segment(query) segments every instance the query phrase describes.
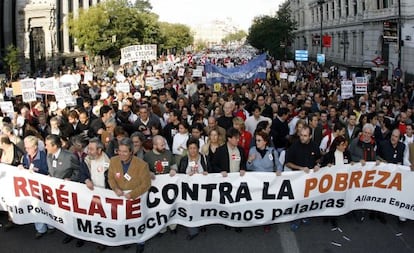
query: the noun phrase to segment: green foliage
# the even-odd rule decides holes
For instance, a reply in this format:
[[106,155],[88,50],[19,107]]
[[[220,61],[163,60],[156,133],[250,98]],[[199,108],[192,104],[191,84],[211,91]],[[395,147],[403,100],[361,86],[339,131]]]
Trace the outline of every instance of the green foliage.
[[115,60],[119,59],[121,48],[136,44],[156,44],[166,49],[173,48],[180,50],[193,43],[193,36],[187,26],[179,24],[160,23],[156,14],[151,12],[152,6],[148,0],[137,0],[134,2],[126,0],[108,0],[79,13],[78,18],[70,17],[68,23],[70,35],[76,38],[76,42],[80,49],[87,51],[91,56],[98,55],[107,56]]
[[150,12],[152,9],[153,8],[151,4],[148,0],[136,0],[133,6],[139,10],[139,11],[144,12]]
[[291,15],[291,11],[289,7],[289,3],[286,2],[280,6],[278,11],[275,16],[263,16],[255,17],[253,21],[253,25],[250,27],[249,32],[247,39],[248,43],[259,50],[266,51],[271,55],[279,59],[283,59],[286,57],[285,52],[287,51],[286,48],[294,39],[293,33],[297,26],[296,22],[292,20]]
[[157,15],[143,10],[148,10],[140,5],[137,7],[131,6],[127,0],[109,0],[92,7],[85,11],[81,10],[77,19],[71,16],[68,23],[70,34],[77,39],[77,44],[81,50],[85,50],[92,55],[101,55],[108,56],[113,59],[119,57],[121,48],[134,44],[139,44],[156,43],[161,39]]
[[14,76],[17,74],[20,69],[19,56],[19,51],[15,46],[11,44],[6,49],[6,54],[3,59],[6,65],[9,70],[10,79],[13,80]]
[[177,53],[181,51],[185,48],[190,45],[194,43],[194,38],[189,27],[185,25],[181,24],[174,24],[163,22],[161,22],[160,25],[162,37],[162,49],[175,49]]
[[245,37],[246,39],[247,34],[244,30],[240,30],[234,33],[231,33],[224,37],[222,40],[223,43],[238,42],[242,41]]

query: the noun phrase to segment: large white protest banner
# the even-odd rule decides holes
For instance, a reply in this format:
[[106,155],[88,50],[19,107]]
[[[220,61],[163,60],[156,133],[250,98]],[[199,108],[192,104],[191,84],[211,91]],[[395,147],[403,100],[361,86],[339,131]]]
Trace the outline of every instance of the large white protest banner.
[[243,178],[237,173],[230,173],[225,179],[221,174],[197,175],[177,175],[173,177],[166,175],[157,176],[147,193],[136,199],[128,199],[116,196],[113,191],[96,188],[92,191],[82,184],[49,177],[7,165],[0,165],[0,184],[3,188],[0,192],[0,209],[8,210],[14,222],[21,224],[36,222],[45,222],[73,236],[107,245],[120,245],[145,241],[155,235],[168,224],[179,224],[192,227],[210,224],[224,224],[236,227],[242,227],[285,222],[307,217],[341,215],[357,209],[366,209],[377,210],[399,216],[414,219],[414,199],[412,195],[412,186],[414,182],[414,173],[407,167],[389,164],[376,165],[371,161],[364,166],[359,164],[329,167],[323,168],[317,172],[305,173],[301,172],[284,172],[281,177],[271,173],[248,172]]
[[147,61],[156,60],[157,58],[157,45],[155,44],[148,44],[144,45],[134,45],[122,48],[121,51],[121,57],[120,64],[122,65],[129,62],[133,62],[137,61],[140,65],[141,61]]

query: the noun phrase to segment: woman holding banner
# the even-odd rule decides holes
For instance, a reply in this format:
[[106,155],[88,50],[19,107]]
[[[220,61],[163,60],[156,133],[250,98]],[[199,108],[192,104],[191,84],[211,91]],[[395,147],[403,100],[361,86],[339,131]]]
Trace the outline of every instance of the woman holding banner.
[[[208,168],[209,164],[207,161],[206,156],[201,154],[199,151],[200,147],[200,143],[198,139],[192,137],[188,140],[186,144],[187,148],[187,155],[182,158],[179,163],[178,172],[184,174],[184,173],[190,176],[192,176],[196,174],[200,174],[207,175]],[[186,238],[187,240],[191,240],[198,236],[199,232],[199,227],[187,227],[188,235]]]
[[[347,164],[352,163],[351,158],[351,156],[348,150],[347,151],[348,143],[346,137],[339,135],[341,136],[338,136],[333,140],[329,150],[322,158],[321,161],[321,165],[322,167],[326,166],[330,167],[334,165],[339,166]],[[336,217],[332,217],[328,218],[324,218],[324,222],[330,221],[332,227],[334,228],[338,226]]]
[[[269,134],[262,130],[261,132],[260,130],[255,132],[254,136],[255,140],[255,144],[251,149],[250,147],[249,156],[247,162],[246,167],[248,171],[263,172],[276,172],[277,175],[280,175],[282,171],[282,165],[279,160],[278,152],[273,148],[269,146],[270,138]],[[270,231],[270,225],[265,225],[264,230],[266,233]]]

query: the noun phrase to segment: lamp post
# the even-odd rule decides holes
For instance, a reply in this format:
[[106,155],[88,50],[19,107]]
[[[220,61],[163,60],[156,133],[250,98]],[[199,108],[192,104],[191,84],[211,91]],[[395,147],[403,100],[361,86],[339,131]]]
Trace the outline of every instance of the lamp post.
[[398,0],[398,60],[397,65],[398,69],[401,69],[401,61],[402,39],[401,18],[401,0]]
[[322,55],[323,51],[323,38],[322,34],[323,30],[323,5],[325,2],[325,0],[318,0],[317,3],[319,5],[320,9],[320,52]]

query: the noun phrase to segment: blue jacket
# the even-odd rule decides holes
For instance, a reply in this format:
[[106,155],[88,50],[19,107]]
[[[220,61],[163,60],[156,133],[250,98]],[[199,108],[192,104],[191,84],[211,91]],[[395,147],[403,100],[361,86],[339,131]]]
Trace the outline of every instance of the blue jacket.
[[282,171],[282,166],[279,160],[278,152],[273,148],[272,147],[268,147],[266,148],[267,150],[263,158],[260,153],[256,150],[256,146],[254,146],[250,149],[249,153],[249,157],[251,155],[255,155],[255,158],[251,163],[247,162],[246,166],[248,171],[265,172],[269,172]]
[[[36,156],[32,162],[34,167],[40,169],[36,172],[45,175],[49,174],[48,173],[47,156],[45,151],[38,151],[36,155]],[[23,156],[23,166],[24,168],[29,169],[31,164],[28,153]]]

